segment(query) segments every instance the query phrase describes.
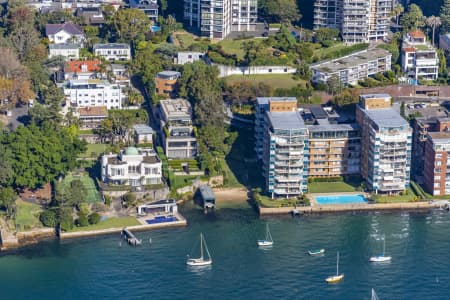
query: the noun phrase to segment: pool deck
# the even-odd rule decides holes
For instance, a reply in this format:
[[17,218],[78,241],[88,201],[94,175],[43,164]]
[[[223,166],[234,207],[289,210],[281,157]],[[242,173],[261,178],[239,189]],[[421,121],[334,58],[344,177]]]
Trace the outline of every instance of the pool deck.
[[[182,227],[187,226],[187,222],[185,218],[179,213],[175,213],[174,215],[177,219],[177,221],[157,223],[153,224],[149,224],[145,223],[144,224],[145,220],[139,220],[142,225],[131,226],[127,226],[127,229],[131,231],[146,231],[156,229],[176,227]],[[122,226],[121,228],[112,228],[95,230],[91,230],[72,232],[64,232],[60,234],[60,239],[66,239],[86,237],[103,235],[119,233],[123,230]]]
[[[260,215],[288,214],[295,210],[302,214],[309,214],[332,213],[343,212],[366,211],[378,211],[401,210],[423,210],[438,209],[443,205],[438,201],[406,202],[400,203],[364,203],[342,204],[335,204],[321,205],[315,200],[315,196],[325,196],[336,195],[336,193],[322,193],[318,194],[307,194],[306,196],[310,199],[311,205],[309,206],[285,207],[274,208],[258,207]],[[340,195],[363,195],[368,199],[368,194],[361,192],[353,192],[351,193],[337,193]]]

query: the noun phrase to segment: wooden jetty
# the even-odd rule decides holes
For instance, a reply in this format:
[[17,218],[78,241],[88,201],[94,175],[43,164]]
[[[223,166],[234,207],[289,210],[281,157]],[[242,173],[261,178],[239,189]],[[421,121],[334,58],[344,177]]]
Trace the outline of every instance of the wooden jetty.
[[140,245],[142,244],[142,240],[137,239],[134,234],[125,227],[125,228],[122,229],[121,235],[128,243],[129,244],[135,246]]

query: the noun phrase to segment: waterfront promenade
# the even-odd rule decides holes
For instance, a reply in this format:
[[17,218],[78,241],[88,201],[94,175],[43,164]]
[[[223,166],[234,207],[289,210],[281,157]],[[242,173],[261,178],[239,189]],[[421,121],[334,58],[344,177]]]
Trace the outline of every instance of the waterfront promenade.
[[440,204],[436,202],[405,202],[403,203],[378,203],[356,204],[349,204],[317,205],[306,206],[290,207],[268,208],[259,206],[258,210],[261,216],[262,215],[287,214],[292,212],[295,209],[302,214],[333,213],[338,212],[365,211],[399,210],[423,210],[436,209],[440,207]]

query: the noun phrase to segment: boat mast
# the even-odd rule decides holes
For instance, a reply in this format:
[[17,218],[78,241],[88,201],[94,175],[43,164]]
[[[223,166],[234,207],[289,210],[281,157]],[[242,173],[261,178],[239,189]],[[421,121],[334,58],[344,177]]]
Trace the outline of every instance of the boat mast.
[[203,236],[204,235],[200,234],[200,239],[201,243],[200,248],[201,254],[201,258],[203,261]]
[[337,252],[337,275],[336,273],[337,277],[339,274],[338,270],[339,262],[339,252]]

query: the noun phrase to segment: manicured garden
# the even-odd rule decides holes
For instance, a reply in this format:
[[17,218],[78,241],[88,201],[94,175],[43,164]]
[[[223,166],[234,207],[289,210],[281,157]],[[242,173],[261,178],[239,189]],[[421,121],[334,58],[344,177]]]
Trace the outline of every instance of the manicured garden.
[[133,217],[111,217],[113,218],[108,218],[99,222],[99,223],[91,225],[80,227],[72,227],[74,228],[68,232],[84,231],[93,230],[97,230],[113,228],[122,228],[128,226],[133,226],[140,225],[139,221],[137,221],[137,219]]
[[73,180],[77,179],[81,181],[83,185],[86,190],[86,202],[91,203],[99,202],[102,201],[102,200],[93,180],[88,174],[83,173],[78,175],[72,174],[68,174],[61,183],[58,184],[58,188],[62,189],[62,190],[66,189],[70,189],[70,184]]
[[105,144],[87,144],[86,147],[86,151],[79,156],[81,158],[97,158],[104,153],[105,149],[109,148],[109,145]]
[[343,192],[354,192],[358,190],[353,186],[352,185],[345,182],[315,182],[313,183],[308,183],[308,192],[311,193],[324,193]]
[[412,189],[410,188],[409,188],[399,195],[390,195],[392,196],[386,195],[372,195],[372,199],[377,203],[395,203],[410,202],[419,201],[420,197],[416,195]]
[[40,206],[36,204],[31,203],[18,199],[16,202],[16,211],[15,222],[18,230],[28,230],[34,227],[40,227],[41,225],[39,218],[39,214],[42,210]]

